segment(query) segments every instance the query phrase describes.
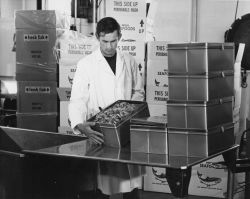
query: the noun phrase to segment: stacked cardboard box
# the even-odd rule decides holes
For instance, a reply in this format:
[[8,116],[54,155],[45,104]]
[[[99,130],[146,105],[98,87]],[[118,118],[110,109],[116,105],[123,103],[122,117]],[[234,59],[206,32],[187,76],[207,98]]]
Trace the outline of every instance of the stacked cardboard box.
[[70,16],[51,10],[46,11],[42,10],[27,10],[25,11],[21,10],[16,12],[15,20],[16,32],[16,78],[18,87],[17,102],[17,127],[30,129],[52,131],[57,132],[57,95],[56,91],[58,78],[57,77],[58,73],[56,59],[54,52],[54,48],[57,38],[61,34],[67,29],[69,29],[70,21]]
[[57,41],[55,48],[56,55],[59,68],[59,88],[57,89],[59,97],[59,123],[58,132],[61,133],[71,134],[72,130],[70,126],[70,122],[68,116],[68,106],[70,98],[71,91],[71,87],[73,82],[74,75],[76,71],[77,66],[77,62],[84,57],[92,53],[96,49],[98,48],[99,44],[95,37],[87,36],[75,31],[68,30],[61,34]]
[[111,0],[107,1],[106,8],[107,8],[106,12],[106,16],[110,16],[116,19],[120,25],[121,29],[122,37],[118,45],[118,47],[121,51],[126,52],[132,55],[135,59],[138,65],[140,73],[143,78],[144,83],[145,81],[145,53],[146,23],[146,0],[134,0],[130,1],[124,0]]
[[[167,76],[168,70],[168,41],[152,41],[147,43],[146,68],[146,99],[149,108],[150,116],[166,116],[167,110],[166,102],[168,98],[168,80]],[[157,167],[146,167],[146,174],[144,178],[144,190],[148,191],[152,191],[169,193],[171,192],[164,174],[166,169]]]
[[167,111],[166,108],[166,101],[168,98],[168,80],[167,76],[168,70],[168,54],[167,49],[168,43],[165,41],[153,41],[147,43],[147,56],[146,89],[146,100],[148,104],[151,116],[159,116],[166,115]]

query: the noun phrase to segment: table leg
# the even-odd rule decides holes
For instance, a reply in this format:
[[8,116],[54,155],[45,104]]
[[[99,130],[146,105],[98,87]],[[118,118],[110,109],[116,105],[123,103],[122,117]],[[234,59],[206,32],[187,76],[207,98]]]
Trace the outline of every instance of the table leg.
[[227,199],[233,199],[234,191],[234,183],[235,175],[229,168],[228,172],[228,176],[227,189]]
[[178,198],[182,198],[188,196],[188,189],[190,181],[191,175],[191,167],[185,169],[175,168],[166,168],[166,178],[168,182],[170,189],[173,195]]
[[234,150],[232,150],[225,152],[222,154],[226,165],[227,165],[228,169],[229,169],[234,173],[236,170],[236,163],[237,155],[236,151],[237,153],[237,148]]
[[238,150],[234,149],[236,150],[231,150],[226,152],[222,154],[225,162],[228,168],[228,173],[227,190],[227,199],[233,199],[234,191],[234,182],[236,167],[236,160],[237,156],[236,151]]

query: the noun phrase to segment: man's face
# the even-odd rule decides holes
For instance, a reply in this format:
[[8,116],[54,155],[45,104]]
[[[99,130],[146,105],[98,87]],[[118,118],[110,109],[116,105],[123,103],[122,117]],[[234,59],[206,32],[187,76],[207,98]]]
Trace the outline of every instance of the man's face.
[[107,33],[107,34],[101,32],[98,41],[99,39],[100,44],[100,48],[103,55],[103,56],[108,57],[113,57],[111,56],[115,55],[118,42],[120,38],[116,29],[115,31],[111,33]]

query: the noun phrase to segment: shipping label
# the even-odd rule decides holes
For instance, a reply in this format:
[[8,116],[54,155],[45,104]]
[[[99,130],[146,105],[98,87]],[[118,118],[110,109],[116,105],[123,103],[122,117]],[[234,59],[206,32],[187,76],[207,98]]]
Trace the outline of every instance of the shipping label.
[[34,94],[39,94],[37,93],[42,94],[49,94],[51,93],[51,89],[50,87],[42,86],[25,86],[25,93]]
[[120,15],[135,16],[146,17],[146,0],[110,0],[108,1],[107,2],[107,14],[108,16],[112,16],[116,18],[120,16]]
[[82,58],[86,56],[91,54],[93,51],[97,49],[99,45],[95,39],[84,39],[86,40],[80,39],[76,41],[65,40],[67,39],[60,41],[60,48],[57,49],[59,59],[58,61],[64,64],[68,64],[66,65],[72,64],[70,65],[75,64]]
[[142,18],[128,17],[120,16],[122,17],[118,17],[117,20],[121,27],[122,37],[125,39],[132,38],[137,41],[145,41],[146,25],[146,18]]
[[168,87],[149,86],[147,84],[146,91],[146,100],[148,103],[161,104],[166,104],[166,102],[169,98]]
[[16,30],[16,61],[17,63],[28,64],[32,64],[37,65],[37,67],[41,68],[45,65],[51,64],[55,64],[56,62],[55,56],[53,52],[57,35],[57,32],[59,35],[59,31],[58,31],[54,29],[47,29],[43,30],[37,29],[32,30],[20,29],[21,30]]
[[49,34],[26,34],[22,35],[24,36],[24,41],[27,42],[33,42],[37,41],[41,42],[42,41],[47,41],[45,42],[49,41]]
[[129,53],[132,56],[137,60],[144,60],[145,54],[145,45],[143,41],[137,41],[133,39],[124,39],[122,38],[118,45],[118,49],[123,52]]
[[74,54],[78,55],[76,54],[83,55],[88,55],[92,53],[92,49],[93,45],[89,44],[68,44],[68,54]]
[[164,60],[168,61],[168,43],[164,41],[155,41],[151,42],[148,42],[147,47],[148,45],[148,48],[147,59]]

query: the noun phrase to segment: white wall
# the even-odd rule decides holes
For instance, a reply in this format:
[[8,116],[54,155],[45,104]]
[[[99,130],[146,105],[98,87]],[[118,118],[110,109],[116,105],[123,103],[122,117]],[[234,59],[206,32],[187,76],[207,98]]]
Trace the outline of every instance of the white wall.
[[[224,34],[227,29],[229,29],[234,20],[237,0],[151,0],[151,3],[148,15],[148,33],[151,34],[146,36],[151,40],[153,36],[157,40],[161,40],[173,42],[181,42],[196,41],[200,42],[204,41],[211,42],[224,42]],[[239,0],[237,15],[237,19],[246,13],[250,13],[250,0]]]
[[1,17],[2,18],[14,18],[14,14],[15,10],[20,9],[22,9],[22,0],[0,0]]
[[[229,29],[232,23],[234,22],[237,2],[236,0],[198,0],[197,9],[198,7],[197,18],[197,41],[218,42],[224,42],[224,35],[225,31]],[[250,0],[240,0],[238,5],[237,18],[238,18],[247,13],[250,13]]]
[[45,2],[46,6],[45,9],[48,10],[56,10],[70,14],[71,14],[71,0],[46,0]]
[[158,41],[162,40],[179,42],[190,41],[191,37],[191,24],[192,12],[191,14],[192,8],[192,0],[152,0],[150,6],[148,16],[148,21],[147,26],[152,29],[151,33],[153,38]]

